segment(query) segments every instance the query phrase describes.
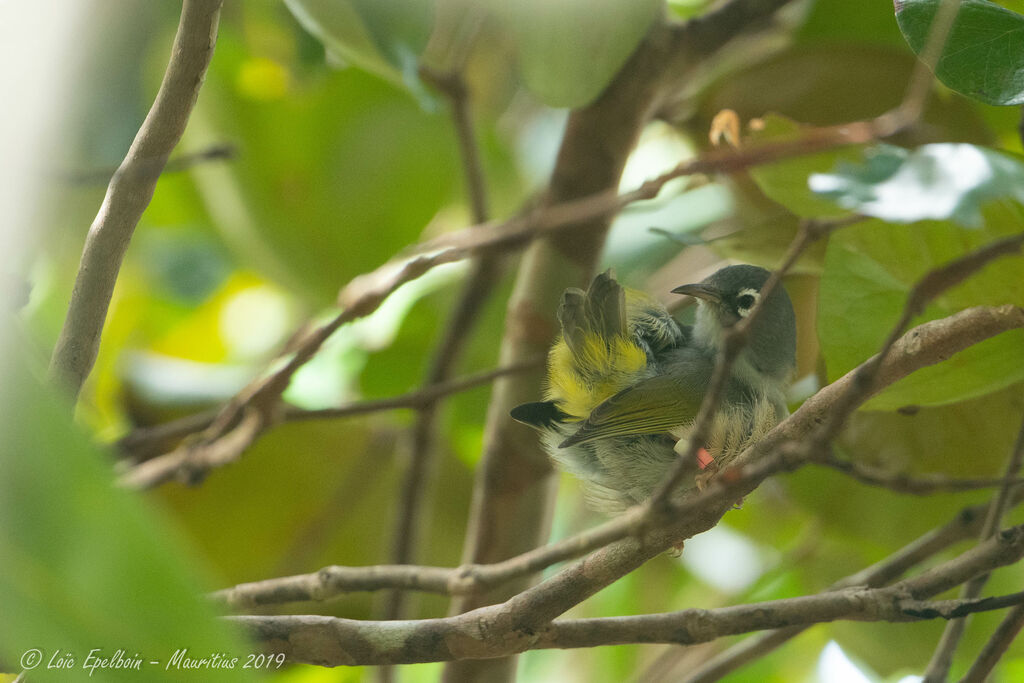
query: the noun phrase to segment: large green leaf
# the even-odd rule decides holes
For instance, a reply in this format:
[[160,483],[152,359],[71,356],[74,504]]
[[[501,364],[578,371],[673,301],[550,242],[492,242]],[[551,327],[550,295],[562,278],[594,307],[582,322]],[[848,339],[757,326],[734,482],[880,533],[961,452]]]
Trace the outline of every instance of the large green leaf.
[[[1012,105],[1024,103],[1024,16],[986,0],[960,0],[958,13],[935,69],[936,76],[948,87],[986,103],[996,105]],[[899,26],[912,50],[919,55],[925,49],[937,9],[943,0],[895,0],[896,16]]]
[[[818,331],[830,382],[875,354],[901,313],[911,286],[928,271],[998,237],[1020,231],[1022,209],[1017,204],[994,204],[985,211],[986,222],[980,230],[966,230],[950,222],[923,222],[907,228],[873,221],[843,229],[831,238],[826,255],[819,305]],[[959,353],[944,362],[915,373],[886,389],[867,404],[868,409],[891,410],[910,405],[941,405],[989,393],[1024,379],[1024,331],[1019,330],[1000,335]],[[1008,257],[992,263],[964,283],[948,291],[931,304],[918,322],[950,315],[971,305],[1024,304],[1024,280],[1020,277],[1022,258]]]
[[632,0],[626,3],[619,0],[521,0],[517,2],[496,2],[497,10],[513,35],[517,44],[519,65],[527,87],[547,105],[555,107],[580,107],[592,101],[612,79],[634,50],[664,7],[664,0]]
[[[211,582],[199,580],[196,557],[161,515],[136,495],[113,486],[111,463],[70,420],[70,406],[43,388],[21,354],[4,355],[1,370],[4,392],[0,400],[0,429],[5,443],[0,453],[0,617],[0,657],[6,663],[33,667],[32,680],[84,681],[113,680],[179,681],[183,673],[167,663],[178,648],[187,648],[192,658],[221,653],[242,659],[249,650],[216,615],[204,596]],[[83,664],[93,649],[96,657],[111,657],[120,649],[124,660],[141,659],[139,670],[98,669],[91,679]],[[238,681],[250,679],[239,667],[217,671],[217,680]],[[46,669],[53,656],[75,659],[72,669]]]
[[1007,198],[1024,201],[1024,166],[1017,158],[973,145],[958,143],[926,145],[912,151],[890,145],[882,144],[865,151],[863,164],[839,163],[832,174],[813,174],[808,180],[810,188],[818,194],[832,199],[844,208],[893,222],[912,222],[927,219],[950,219],[971,227],[978,227],[982,221],[982,207],[991,200]]

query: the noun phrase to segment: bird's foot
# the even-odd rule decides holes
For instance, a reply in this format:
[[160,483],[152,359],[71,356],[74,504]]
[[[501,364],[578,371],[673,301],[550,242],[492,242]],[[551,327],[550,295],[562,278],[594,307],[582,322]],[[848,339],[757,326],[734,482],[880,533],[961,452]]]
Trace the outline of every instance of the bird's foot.
[[695,480],[696,486],[699,491],[704,491],[712,479],[718,474],[719,470],[717,464],[713,461],[709,461],[703,468],[702,466],[703,471],[695,475]]

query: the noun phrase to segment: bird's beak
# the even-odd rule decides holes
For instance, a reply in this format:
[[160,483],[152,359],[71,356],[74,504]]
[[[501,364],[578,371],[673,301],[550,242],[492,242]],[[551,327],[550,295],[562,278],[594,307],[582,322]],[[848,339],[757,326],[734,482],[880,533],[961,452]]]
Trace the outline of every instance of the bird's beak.
[[720,290],[714,286],[698,283],[696,284],[688,284],[677,287],[672,290],[672,293],[687,295],[697,298],[716,303],[720,302],[722,298],[722,294]]

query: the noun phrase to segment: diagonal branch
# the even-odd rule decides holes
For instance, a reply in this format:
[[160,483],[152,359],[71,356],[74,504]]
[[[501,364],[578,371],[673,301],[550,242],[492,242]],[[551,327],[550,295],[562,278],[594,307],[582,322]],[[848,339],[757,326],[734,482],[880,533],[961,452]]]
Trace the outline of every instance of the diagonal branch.
[[51,360],[50,372],[59,382],[64,383],[76,398],[97,357],[102,329],[122,261],[135,228],[152,197],[157,181],[185,128],[213,53],[222,0],[184,0],[180,21],[167,68],[158,93],[124,160],[111,179],[103,202],[87,236],[67,315]]

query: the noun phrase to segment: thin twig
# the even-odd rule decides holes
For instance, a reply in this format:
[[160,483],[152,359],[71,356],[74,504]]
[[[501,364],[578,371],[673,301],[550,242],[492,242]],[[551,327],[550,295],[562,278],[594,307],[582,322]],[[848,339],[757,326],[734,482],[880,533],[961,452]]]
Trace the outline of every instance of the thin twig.
[[959,11],[960,0],[943,0],[939,5],[930,27],[926,44],[920,53],[915,69],[911,76],[903,100],[894,113],[894,119],[897,124],[907,125],[920,119],[927,99],[935,80],[933,75],[954,25]]
[[305,409],[291,408],[285,412],[285,420],[290,421],[343,417],[347,417],[386,410],[405,408],[420,410],[425,406],[442,398],[491,383],[498,378],[540,368],[545,361],[541,356],[523,362],[476,373],[434,384],[424,386],[417,390],[390,398],[369,400],[335,408],[317,409]]
[[[160,166],[158,160],[143,160],[137,168],[130,169],[142,179],[148,178],[154,181],[163,175],[185,171],[197,165],[212,161],[229,160],[234,158],[238,152],[234,144],[219,143],[198,151],[179,155],[166,161],[166,165]],[[60,177],[66,182],[79,185],[108,184],[112,178],[126,171],[122,168],[102,168],[98,169],[63,172]]]
[[597,527],[561,541],[538,548],[501,562],[487,565],[468,565],[452,568],[405,565],[381,565],[365,567],[328,566],[314,573],[276,578],[241,584],[212,593],[212,597],[233,609],[249,609],[265,605],[299,601],[322,601],[350,592],[392,589],[413,590],[450,595],[470,595],[534,573],[558,563],[574,559],[627,535],[642,512],[642,508],[634,508],[622,515]]
[[[280,421],[298,421],[349,417],[387,410],[410,408],[416,409],[442,396],[453,394],[488,383],[497,378],[522,372],[541,366],[544,360],[536,358],[522,363],[494,369],[389,398],[368,400],[333,408],[317,409],[301,409],[289,406],[280,411]],[[128,468],[119,479],[120,484],[132,488],[144,488],[155,485],[174,477],[185,462],[186,445],[171,452],[139,463]],[[204,412],[193,421],[180,426],[190,429],[200,422],[206,422],[206,429],[212,429],[216,417]],[[152,438],[159,439],[170,433],[179,433],[182,429],[176,428],[159,432]],[[146,434],[140,434],[132,443],[136,445],[150,441]],[[244,436],[250,440],[246,445],[259,436],[262,430]]]
[[120,267],[136,225],[152,197],[159,174],[183,133],[213,53],[222,0],[185,0],[167,68],[158,93],[123,162],[111,180],[101,207],[88,233],[66,318],[51,359],[50,373],[76,398],[97,357],[103,326]]
[[[1024,458],[1024,422],[1023,422],[1014,446],[1007,460],[1004,476],[1006,480],[991,502],[983,527],[979,535],[979,540],[984,541],[998,532],[1010,501],[1012,490],[1010,479],[1016,478],[1020,472]],[[937,683],[947,679],[957,647],[966,627],[966,619],[957,619],[948,623],[925,671],[924,681],[928,683]],[[973,599],[980,595],[988,579],[988,574],[983,574],[973,578],[962,587],[960,598],[965,599]]]
[[900,493],[923,496],[943,492],[960,492],[1000,487],[1000,491],[1014,489],[1024,483],[1024,479],[1014,475],[1000,478],[952,478],[940,475],[912,475],[905,473],[887,471],[851,461],[839,459],[832,454],[814,461],[817,464],[834,469],[862,483],[883,488]]
[[[432,489],[437,456],[435,444],[436,438],[437,404],[435,400],[426,402],[420,407],[412,432],[410,458],[401,489],[392,540],[391,562],[395,564],[413,563],[423,530],[423,520],[430,517],[425,513],[426,501]],[[449,377],[468,339],[483,307],[493,291],[500,277],[500,257],[496,254],[484,254],[475,259],[429,366],[424,383],[425,388],[443,382]],[[486,187],[470,109],[469,93],[461,76],[455,71],[441,74],[421,66],[420,73],[429,79],[449,99],[460,152],[472,217],[475,224],[485,223],[489,217]],[[407,593],[395,591],[389,595],[384,610],[386,620],[402,618]]]
[[[335,407],[316,409],[304,409],[289,405],[283,407],[282,422],[344,418],[397,409],[420,409],[425,405],[440,398],[485,385],[500,377],[532,370],[542,366],[544,361],[543,356],[525,362],[480,372],[418,389],[392,397],[359,401]],[[155,456],[154,449],[165,447],[169,443],[205,429],[211,425],[219,413],[219,409],[213,409],[149,427],[137,428],[116,442],[117,449],[137,462]]]

